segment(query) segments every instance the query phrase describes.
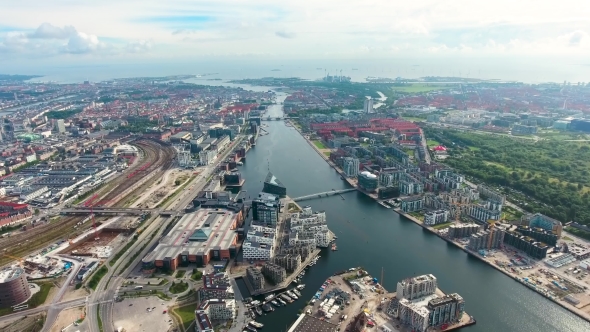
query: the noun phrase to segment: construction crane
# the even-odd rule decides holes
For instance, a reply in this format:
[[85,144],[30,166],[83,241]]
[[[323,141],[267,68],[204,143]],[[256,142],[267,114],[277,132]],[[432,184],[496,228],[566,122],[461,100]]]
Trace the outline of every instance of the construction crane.
[[2,256],[8,257],[18,261],[21,266],[25,265],[24,264],[24,259],[20,257],[13,256],[8,254],[2,254]]

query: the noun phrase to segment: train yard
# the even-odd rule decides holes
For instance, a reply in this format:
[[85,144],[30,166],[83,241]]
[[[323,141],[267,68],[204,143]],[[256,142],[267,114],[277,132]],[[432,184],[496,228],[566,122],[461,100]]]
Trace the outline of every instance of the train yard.
[[[172,165],[175,155],[174,149],[169,145],[163,142],[149,139],[140,139],[133,143],[140,150],[140,155],[135,160],[135,164],[100,189],[80,205],[89,207],[100,206],[108,206],[119,207],[124,206],[135,194],[140,195],[151,182]],[[53,243],[59,243],[73,239],[93,227],[93,223],[98,226],[108,218],[97,217],[93,221],[91,216],[55,216],[51,217],[47,216],[34,224],[29,224],[23,230],[13,232],[10,237],[0,238],[0,267],[15,260],[21,260],[26,256],[41,250],[50,250]],[[104,246],[104,240],[99,245]],[[94,249],[88,248],[91,252]]]

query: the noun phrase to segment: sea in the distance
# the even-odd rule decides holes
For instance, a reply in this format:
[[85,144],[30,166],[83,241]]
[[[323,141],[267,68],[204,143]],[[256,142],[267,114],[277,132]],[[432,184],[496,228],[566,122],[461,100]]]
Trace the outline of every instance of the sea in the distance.
[[427,76],[456,77],[508,81],[518,81],[528,83],[555,82],[562,83],[566,81],[573,83],[590,81],[590,61],[578,60],[561,61],[499,58],[490,59],[474,58],[423,59],[359,60],[291,60],[239,58],[235,60],[211,60],[144,62],[81,64],[71,64],[55,66],[30,65],[22,67],[0,68],[0,74],[36,74],[45,76],[32,80],[40,82],[76,83],[87,80],[94,82],[127,77],[158,77],[171,75],[202,74],[211,74],[199,80],[202,84],[213,85],[222,83],[211,79],[224,80],[269,77],[298,77],[304,79],[318,79],[327,74],[350,76],[355,82],[365,82],[366,77],[415,78]]

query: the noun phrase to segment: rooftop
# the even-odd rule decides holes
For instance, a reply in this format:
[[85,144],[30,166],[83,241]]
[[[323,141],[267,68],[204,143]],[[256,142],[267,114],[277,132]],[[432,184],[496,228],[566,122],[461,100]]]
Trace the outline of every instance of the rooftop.
[[302,314],[295,322],[287,332],[334,332],[339,327],[336,325],[331,323],[314,317],[306,314]]
[[15,279],[19,277],[24,271],[22,268],[18,267],[9,267],[0,271],[0,283],[4,283]]
[[167,236],[163,237],[158,245],[151,253],[146,256],[145,260],[162,260],[167,257],[174,258],[178,256],[181,252],[187,251],[189,255],[206,254],[210,249],[217,248],[223,250],[229,249],[234,243],[237,237],[236,228],[237,214],[231,211],[225,210],[202,209],[196,212],[185,214],[182,219],[178,221],[174,228],[169,232]]
[[284,188],[285,186],[270,172],[269,172],[264,182],[267,183]]

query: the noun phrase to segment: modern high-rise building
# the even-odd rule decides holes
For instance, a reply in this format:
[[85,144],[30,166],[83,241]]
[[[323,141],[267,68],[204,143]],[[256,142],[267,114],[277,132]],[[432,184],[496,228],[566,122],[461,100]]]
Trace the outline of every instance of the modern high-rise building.
[[286,187],[282,184],[280,180],[273,175],[273,174],[269,172],[264,182],[263,191],[266,193],[277,195],[280,197],[286,197]]
[[358,184],[360,188],[368,192],[374,192],[378,187],[378,183],[379,181],[377,176],[367,171],[363,171],[365,172],[361,172],[358,176]]
[[435,293],[437,288],[437,280],[435,276],[431,274],[424,275],[405,279],[397,283],[397,290],[396,297],[400,300],[404,298],[410,300],[430,295]]
[[456,293],[444,295],[437,291],[437,280],[433,275],[429,274],[413,278],[409,278],[397,283],[397,294],[390,302],[386,311],[390,315],[399,319],[400,323],[414,331],[424,332],[433,327],[437,329],[445,330],[445,325],[456,323],[461,319],[464,312],[465,303],[462,297]]
[[363,109],[364,113],[372,113],[373,111],[373,100],[370,98],[366,98],[364,102]]
[[343,170],[346,176],[350,178],[353,178],[358,176],[360,163],[359,159],[350,157],[347,157],[343,158]]
[[61,133],[65,133],[66,131],[65,123],[63,119],[58,119],[56,123],[56,128],[57,132]]

